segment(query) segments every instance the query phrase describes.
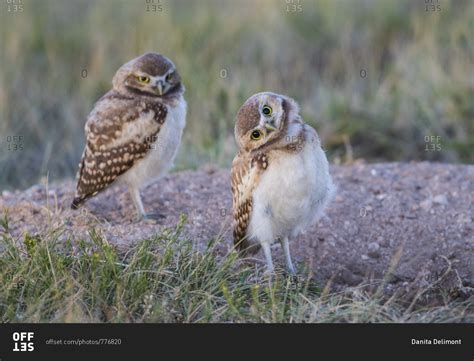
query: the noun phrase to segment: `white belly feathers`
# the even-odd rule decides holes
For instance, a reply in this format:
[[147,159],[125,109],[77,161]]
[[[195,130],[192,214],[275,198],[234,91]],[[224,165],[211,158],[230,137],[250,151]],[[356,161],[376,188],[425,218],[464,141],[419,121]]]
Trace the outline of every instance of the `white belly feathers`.
[[158,178],[166,174],[172,166],[180,144],[182,135],[186,120],[186,102],[182,96],[175,107],[168,106],[168,113],[165,121],[156,137],[155,142],[150,145],[150,150],[146,156],[136,164],[128,171],[121,176],[121,181],[130,185],[143,186]]
[[321,215],[332,195],[334,187],[329,172],[327,159],[316,138],[306,142],[304,147],[300,152],[290,153],[278,150],[281,154],[269,163],[268,168],[263,174],[253,196],[253,210],[249,225],[249,236],[264,242],[273,243],[278,237],[294,237]]

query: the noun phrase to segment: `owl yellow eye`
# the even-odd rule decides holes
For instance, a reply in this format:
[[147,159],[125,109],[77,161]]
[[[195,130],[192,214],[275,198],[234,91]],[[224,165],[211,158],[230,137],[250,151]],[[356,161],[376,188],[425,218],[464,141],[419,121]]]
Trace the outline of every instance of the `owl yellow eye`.
[[272,112],[272,108],[270,106],[266,105],[262,108],[262,113],[263,115],[269,117],[267,116],[271,116]]
[[262,136],[262,134],[259,130],[255,130],[253,131],[252,131],[251,135],[251,139],[254,140],[260,140]]
[[142,83],[147,84],[150,82],[150,77],[146,76],[137,76],[137,80]]
[[168,82],[170,82],[172,78],[172,73],[168,73],[166,76],[165,80]]

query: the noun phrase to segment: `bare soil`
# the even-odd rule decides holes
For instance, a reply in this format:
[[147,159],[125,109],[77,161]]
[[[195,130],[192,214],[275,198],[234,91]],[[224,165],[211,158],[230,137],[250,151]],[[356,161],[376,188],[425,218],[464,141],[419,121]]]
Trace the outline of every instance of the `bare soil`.
[[[332,167],[331,171],[339,191],[324,217],[291,243],[292,254],[302,274],[309,271],[314,278],[324,284],[329,280],[334,290],[372,282],[378,285],[382,279],[385,292],[414,296],[428,301],[435,290],[437,299],[473,298],[474,282],[474,165],[452,165],[423,162],[410,163],[358,164]],[[195,171],[187,171],[171,174],[141,190],[146,210],[160,213],[165,216],[154,221],[134,221],[135,209],[125,188],[112,188],[88,201],[82,209],[77,211],[69,209],[75,186],[73,180],[53,185],[36,185],[24,191],[4,192],[0,198],[0,209],[9,213],[10,231],[15,237],[26,233],[44,235],[60,227],[59,239],[87,239],[90,228],[95,225],[109,242],[126,248],[135,242],[160,232],[165,227],[174,228],[182,214],[188,215],[183,235],[193,241],[198,249],[203,249],[211,238],[222,237],[216,254],[223,254],[232,248],[231,233],[231,197],[228,171],[210,167]],[[283,267],[283,257],[279,246],[275,246],[274,254],[276,263]],[[260,253],[253,262],[260,264],[263,260]]]

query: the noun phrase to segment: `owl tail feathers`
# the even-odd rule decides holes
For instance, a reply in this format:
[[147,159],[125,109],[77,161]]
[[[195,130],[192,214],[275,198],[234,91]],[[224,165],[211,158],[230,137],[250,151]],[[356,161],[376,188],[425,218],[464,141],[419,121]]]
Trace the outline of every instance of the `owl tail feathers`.
[[79,208],[81,204],[85,201],[87,197],[78,197],[76,196],[73,200],[71,204],[71,209],[73,209],[75,210]]
[[253,254],[257,253],[260,249],[261,248],[260,243],[254,242],[249,239],[246,237],[239,239],[238,238],[234,238],[234,244],[240,255],[244,257],[253,255]]

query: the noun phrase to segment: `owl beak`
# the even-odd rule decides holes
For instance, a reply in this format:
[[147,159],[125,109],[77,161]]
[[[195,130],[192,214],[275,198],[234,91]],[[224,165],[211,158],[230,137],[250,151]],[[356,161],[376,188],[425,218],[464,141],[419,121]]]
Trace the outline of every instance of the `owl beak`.
[[265,121],[265,125],[264,125],[267,130],[270,131],[275,131],[278,129],[272,124],[274,123],[266,122]]
[[161,81],[157,81],[156,86],[156,90],[157,92],[160,96],[163,95],[163,83]]

